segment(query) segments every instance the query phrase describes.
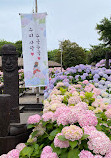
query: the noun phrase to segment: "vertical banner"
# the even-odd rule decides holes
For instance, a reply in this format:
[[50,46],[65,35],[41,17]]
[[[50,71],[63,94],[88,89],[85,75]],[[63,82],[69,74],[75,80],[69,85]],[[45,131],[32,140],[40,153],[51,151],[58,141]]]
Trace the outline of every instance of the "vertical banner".
[[48,58],[47,53],[46,34],[46,13],[35,13],[31,14],[21,14],[21,18],[22,36],[22,41],[23,55],[24,69],[25,87],[32,87],[45,86],[49,83],[48,70]]

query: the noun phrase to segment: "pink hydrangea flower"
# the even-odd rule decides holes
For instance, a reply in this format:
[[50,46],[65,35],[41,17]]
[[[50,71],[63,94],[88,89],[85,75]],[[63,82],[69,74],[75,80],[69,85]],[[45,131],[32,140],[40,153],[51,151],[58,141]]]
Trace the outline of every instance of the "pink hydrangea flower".
[[94,113],[95,112],[93,112],[89,110],[87,110],[87,111],[79,116],[79,121],[78,119],[79,124],[81,127],[86,126],[96,126],[98,122],[97,119],[97,118]]
[[106,154],[104,158],[111,158],[111,152],[107,154]]
[[93,154],[89,151],[85,150],[82,150],[80,153],[79,158],[94,158]]
[[108,153],[110,145],[111,145],[111,141],[110,141],[109,137],[106,136],[105,133],[98,131],[95,130],[91,132],[89,138],[89,140],[87,144],[88,144],[88,147],[91,151],[92,149],[94,153],[97,154],[106,155],[104,154]]
[[44,122],[45,120],[45,122],[51,120],[52,120],[54,113],[52,112],[46,112],[48,113],[44,113],[42,116]]
[[32,124],[39,123],[41,119],[41,116],[37,114],[34,115],[30,116],[29,117],[27,123],[30,124]]
[[87,92],[90,92],[92,89],[93,88],[89,86],[85,86],[84,90]]
[[56,88],[60,88],[58,87],[64,86],[64,83],[62,82],[58,82],[56,86],[54,87]]
[[43,149],[42,153],[41,154],[40,158],[58,158],[57,154],[53,152],[51,151],[53,151],[51,147],[49,146],[45,146]]
[[20,151],[23,150],[24,146],[25,147],[27,146],[23,143],[19,143],[16,147],[16,149]]
[[88,104],[84,102],[78,102],[80,103],[76,104],[76,106],[80,106],[85,110],[89,109],[88,108]]
[[83,136],[83,132],[81,128],[75,125],[69,125],[71,126],[67,126],[62,129],[62,132],[66,139],[73,141],[78,140]]
[[19,158],[19,155],[20,151],[16,149],[12,149],[14,150],[9,151],[7,155],[8,158]]
[[53,121],[57,120],[58,117],[63,113],[65,113],[70,112],[70,108],[66,106],[62,106],[62,107],[57,108],[54,114],[52,119]]
[[79,95],[84,97],[85,96],[85,92],[81,91],[80,93],[81,94]]
[[52,149],[50,146],[45,146],[43,149],[43,150],[41,154],[52,153],[53,150]]
[[77,114],[75,109],[74,111],[73,107],[70,111],[70,113],[69,111],[66,115],[67,119],[67,121],[69,124],[73,124],[77,122],[78,120]]
[[109,109],[105,112],[105,116],[106,115],[108,119],[111,119],[111,108]]
[[0,158],[8,158],[7,155],[8,154],[4,154],[0,156]]
[[53,152],[51,153],[41,154],[40,158],[58,158],[57,154]]
[[77,95],[75,95],[73,96],[68,99],[68,103],[69,105],[74,104],[74,105],[80,102],[81,100],[81,98]]
[[62,141],[58,139],[58,136],[62,135],[63,137],[63,134],[62,133],[58,133],[54,139],[54,145],[55,147],[64,148],[68,148],[69,146],[69,141]]
[[110,109],[111,109],[111,104],[110,104],[107,106],[107,110]]
[[101,93],[100,89],[96,88],[94,88],[92,92],[92,94],[93,92],[96,96],[101,94]]
[[94,158],[104,158],[100,155],[95,155]]
[[81,88],[83,87],[79,84],[73,86],[76,88]]
[[90,83],[89,82],[88,80],[85,80],[81,83],[86,84]]
[[91,132],[97,129],[93,126],[83,126],[84,132],[84,134],[90,135]]
[[68,125],[69,121],[68,123],[67,115],[68,114],[65,113],[61,114],[57,119],[57,123],[59,127],[60,124],[64,125]]

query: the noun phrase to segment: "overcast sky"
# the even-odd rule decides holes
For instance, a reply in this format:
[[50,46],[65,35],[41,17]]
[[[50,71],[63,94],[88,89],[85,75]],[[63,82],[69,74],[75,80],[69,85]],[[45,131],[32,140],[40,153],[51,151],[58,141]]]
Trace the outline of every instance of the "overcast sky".
[[[68,39],[72,42],[76,42],[80,46],[84,48],[90,48],[90,45],[96,45],[100,43],[99,39],[98,41],[99,36],[96,29],[95,28],[97,23],[101,23],[100,22],[104,17],[109,18],[111,15],[111,0],[38,0],[38,11],[39,13],[43,12],[47,12],[47,24],[46,22],[47,30],[47,49],[49,50],[58,49],[59,45],[59,41],[62,41]],[[21,25],[21,23],[19,13],[32,13],[32,10],[35,9],[35,0],[0,0],[0,40],[5,40],[13,42],[20,40],[22,40]]]

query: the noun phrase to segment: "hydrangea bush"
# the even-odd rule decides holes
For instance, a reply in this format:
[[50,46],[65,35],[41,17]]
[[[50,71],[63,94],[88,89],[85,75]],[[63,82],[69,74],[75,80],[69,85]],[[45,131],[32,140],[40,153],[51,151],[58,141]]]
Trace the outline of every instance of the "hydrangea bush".
[[[16,149],[14,149],[7,154],[2,155],[2,158],[35,158],[39,157],[40,158],[111,158],[111,111],[110,92],[106,90],[110,89],[110,70],[102,69],[92,68],[88,65],[83,65],[81,64],[74,67],[70,68],[63,72],[58,72],[53,75],[48,88],[45,90],[45,94],[44,107],[42,116],[36,114],[29,117],[27,121],[27,127],[32,129],[32,133],[30,134],[29,138],[25,144],[16,145]],[[102,89],[107,85],[106,89]],[[104,87],[100,87],[101,84]]]
[[28,128],[32,128],[32,132],[27,141],[26,146],[20,153],[20,158],[36,157],[45,158],[104,158],[110,158],[111,152],[111,128],[110,130],[111,124],[111,106],[103,102],[103,99],[97,99],[100,94],[100,90],[98,89],[92,84],[86,80],[78,84],[72,84],[67,86],[62,82],[58,82],[51,92],[48,98],[44,102],[44,106],[43,115],[41,116],[37,114],[29,117],[27,122],[28,124]]

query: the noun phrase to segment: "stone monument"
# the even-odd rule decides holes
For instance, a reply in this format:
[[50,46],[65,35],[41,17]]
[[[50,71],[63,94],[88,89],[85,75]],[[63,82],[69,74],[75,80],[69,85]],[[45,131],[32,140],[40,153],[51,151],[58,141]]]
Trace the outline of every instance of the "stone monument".
[[8,135],[9,134],[10,122],[10,111],[9,113],[10,107],[10,95],[6,94],[0,94],[0,137],[3,137]]
[[10,123],[19,123],[20,121],[19,104],[19,85],[18,68],[18,54],[17,54],[15,46],[14,46],[10,44],[7,45],[7,44],[2,47],[2,65],[3,71],[4,87],[4,92],[2,93],[6,94],[10,94],[11,95],[10,104],[11,105],[10,110]]

